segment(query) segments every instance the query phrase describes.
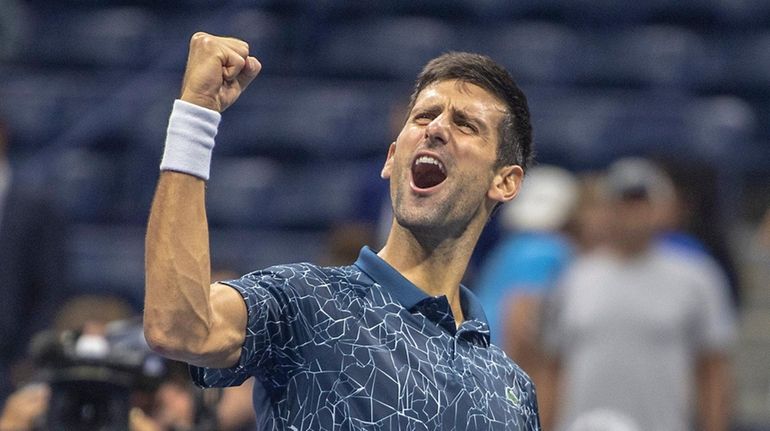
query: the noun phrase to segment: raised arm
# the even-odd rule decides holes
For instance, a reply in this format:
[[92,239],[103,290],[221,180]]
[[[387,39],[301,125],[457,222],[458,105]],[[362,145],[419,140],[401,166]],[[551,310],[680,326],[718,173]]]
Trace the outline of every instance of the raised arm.
[[160,178],[153,202],[147,230],[145,259],[146,273],[144,324],[145,337],[152,348],[167,357],[201,366],[226,367],[236,364],[245,337],[246,309],[240,294],[233,289],[220,284],[210,285],[210,265],[208,228],[205,210],[205,181],[208,177],[210,153],[220,113],[233,103],[261,69],[259,62],[249,55],[248,45],[240,40],[197,33],[192,36],[181,96],[172,114]]

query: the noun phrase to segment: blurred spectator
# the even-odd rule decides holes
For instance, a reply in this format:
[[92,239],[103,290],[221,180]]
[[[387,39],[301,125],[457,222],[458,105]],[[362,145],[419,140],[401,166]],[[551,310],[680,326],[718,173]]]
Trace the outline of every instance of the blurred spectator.
[[39,429],[44,418],[50,398],[50,389],[48,385],[40,384],[25,386],[12,394],[7,400],[4,406],[0,411],[0,431],[25,431]]
[[667,161],[664,166],[666,171],[673,180],[674,190],[674,198],[661,206],[663,227],[659,239],[662,245],[698,258],[715,261],[723,270],[728,278],[731,297],[734,306],[738,306],[740,302],[740,279],[733,257],[728,249],[724,227],[719,221],[716,198],[718,194],[715,172],[710,167],[691,163]]
[[252,394],[255,380],[252,376],[239,386],[224,388],[216,412],[218,424],[218,431],[247,431],[256,429],[256,417],[252,401]]
[[610,410],[603,410],[599,409],[584,414],[577,418],[569,427],[566,431],[641,431],[635,423],[626,416]]
[[567,171],[556,166],[536,166],[528,172],[522,190],[515,200],[502,207],[499,217],[506,232],[504,237],[490,254],[479,274],[477,291],[490,324],[492,342],[500,347],[531,376],[537,388],[540,382],[543,359],[538,337],[540,302],[545,292],[550,289],[572,256],[572,245],[562,231],[572,215],[577,198],[577,180]]
[[206,398],[202,390],[195,388],[190,381],[186,364],[165,360],[151,353],[144,340],[139,321],[131,318],[135,313],[125,301],[111,296],[81,295],[73,298],[63,305],[57,314],[51,329],[41,332],[32,340],[31,357],[24,362],[38,366],[18,374],[28,382],[10,396],[0,412],[0,431],[30,431],[44,429],[124,429],[127,423],[131,431],[234,430],[241,428],[217,427],[215,412],[219,398],[219,391],[211,391],[212,397]]
[[12,389],[10,382],[10,371],[12,364],[22,356],[32,334],[48,326],[56,309],[68,295],[65,249],[66,230],[64,222],[54,209],[51,200],[37,190],[33,190],[18,181],[7,158],[8,136],[5,124],[0,118],[0,299],[0,389],[0,404]]
[[579,196],[572,223],[567,226],[567,231],[574,240],[579,253],[585,253],[606,245],[609,238],[607,227],[612,217],[605,194],[602,190],[603,183],[600,175],[595,173],[581,175],[579,185]]
[[688,430],[725,431],[729,422],[731,381],[728,372],[728,353],[734,338],[735,325],[725,276],[715,264],[660,246],[655,239],[662,226],[662,209],[673,197],[672,183],[656,166],[643,159],[624,159],[611,165],[606,180],[606,191],[612,213],[608,246],[598,248],[579,258],[565,273],[559,285],[546,302],[544,340],[550,356],[557,411],[544,413],[551,422],[555,412],[562,431],[582,415],[597,409],[610,410],[626,416],[644,430]]
[[[73,332],[98,335],[103,334],[106,329],[106,325],[110,322],[127,319],[135,315],[135,311],[123,300],[116,297],[97,295],[84,295],[75,296],[67,300],[64,304],[60,304],[49,329],[51,334],[61,334],[67,332]],[[14,364],[11,382],[12,387],[19,387],[27,381],[35,378],[35,373],[39,371],[35,367],[34,360],[26,358]],[[24,345],[25,354],[30,349]],[[32,343],[39,337],[33,337]],[[38,335],[46,331],[42,330]]]
[[328,232],[324,253],[319,259],[322,264],[329,266],[345,265],[352,261],[356,260],[362,247],[366,244],[372,244],[375,240],[375,229],[374,225],[368,222],[362,221],[341,223],[330,228]]
[[[235,386],[219,389],[205,389],[206,392],[217,391],[221,392],[221,396],[218,402],[216,409],[217,431],[247,431],[256,429],[256,414],[252,402],[252,394],[254,389],[255,381],[255,377],[250,377],[239,386]],[[238,277],[237,272],[221,267],[212,271],[212,282],[228,280]]]

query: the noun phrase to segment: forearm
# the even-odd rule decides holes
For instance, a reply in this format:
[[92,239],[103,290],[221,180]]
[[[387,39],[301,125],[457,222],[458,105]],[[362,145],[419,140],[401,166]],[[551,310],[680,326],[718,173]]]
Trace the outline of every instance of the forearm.
[[539,410],[543,429],[546,430],[554,429],[559,414],[558,409],[560,401],[558,394],[561,376],[561,367],[559,361],[551,358],[545,360],[543,376],[537,388]]
[[186,352],[197,352],[212,328],[212,312],[210,302],[210,266],[208,228],[204,204],[205,184],[203,180],[189,175],[165,170],[161,175],[151,210],[146,239],[146,281],[144,323],[146,337],[153,347],[174,359],[187,360]]
[[729,427],[731,412],[731,407],[730,403],[732,386],[727,359],[720,354],[713,357],[701,359],[698,369],[698,402],[700,425],[699,429],[706,431],[726,431]]
[[168,357],[201,366],[223,367],[233,365],[239,357],[240,348],[245,338],[246,310],[239,292],[222,285],[210,285],[209,237],[205,207],[205,181],[209,176],[210,161],[221,112],[234,102],[258,73],[261,66],[255,58],[248,55],[248,45],[241,40],[213,36],[205,33],[196,33],[191,39],[181,98],[174,103],[161,167],[162,171],[151,210],[146,239],[146,280],[144,325],[145,337],[152,348]]

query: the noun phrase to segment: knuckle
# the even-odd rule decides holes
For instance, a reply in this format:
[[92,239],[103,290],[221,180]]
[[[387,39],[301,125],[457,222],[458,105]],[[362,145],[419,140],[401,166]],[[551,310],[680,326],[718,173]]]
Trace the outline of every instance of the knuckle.
[[217,43],[217,37],[207,33],[203,32],[196,32],[193,36],[191,40],[191,45],[206,47],[209,47]]
[[194,43],[199,41],[206,37],[211,36],[205,32],[199,31],[193,34],[191,38],[191,43]]

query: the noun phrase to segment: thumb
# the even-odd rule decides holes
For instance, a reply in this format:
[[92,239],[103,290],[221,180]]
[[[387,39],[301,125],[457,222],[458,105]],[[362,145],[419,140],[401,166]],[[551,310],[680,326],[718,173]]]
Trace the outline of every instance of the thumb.
[[249,85],[260,72],[262,67],[261,63],[253,56],[248,56],[246,59],[246,63],[240,73],[236,78],[240,86],[242,91]]

